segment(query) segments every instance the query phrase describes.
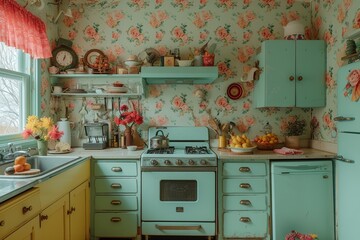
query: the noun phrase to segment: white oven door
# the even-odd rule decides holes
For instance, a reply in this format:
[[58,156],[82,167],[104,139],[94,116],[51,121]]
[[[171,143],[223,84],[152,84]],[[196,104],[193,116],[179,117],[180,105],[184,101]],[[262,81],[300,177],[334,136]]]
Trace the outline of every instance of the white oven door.
[[215,203],[216,199],[215,192],[215,188],[216,184],[215,179],[215,172],[142,172],[142,221],[215,221]]

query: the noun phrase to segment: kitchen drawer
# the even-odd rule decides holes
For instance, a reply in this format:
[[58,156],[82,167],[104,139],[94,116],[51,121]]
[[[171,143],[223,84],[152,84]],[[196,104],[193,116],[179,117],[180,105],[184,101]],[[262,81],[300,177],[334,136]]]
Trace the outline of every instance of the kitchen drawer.
[[238,179],[224,179],[223,182],[223,192],[226,193],[266,193],[267,189],[266,182],[266,180],[262,178],[247,178],[241,179],[236,178]]
[[135,196],[96,196],[95,199],[95,210],[98,211],[106,210],[115,211],[133,210],[137,210],[138,208],[138,204],[137,197]]
[[135,179],[114,178],[106,178],[104,179],[96,179],[95,182],[95,191],[97,194],[100,193],[136,193],[137,191],[137,180]]
[[225,212],[224,215],[223,227],[224,231],[223,234],[225,238],[264,238],[267,236],[268,226],[268,216],[266,212],[246,211],[232,211],[230,212]]
[[41,206],[40,205],[40,196],[38,188],[34,188],[26,192],[8,200],[0,205],[0,239],[24,223],[37,215],[40,211]]
[[137,237],[137,222],[138,222],[136,213],[96,213],[95,216],[94,229],[95,227],[95,236],[98,237]]
[[115,177],[128,176],[137,176],[137,163],[135,162],[121,162],[117,160],[118,161],[108,161],[104,162],[102,161],[97,161],[94,165],[95,176],[108,176],[112,177],[117,176]]
[[249,176],[263,176],[267,175],[266,167],[266,163],[250,163],[243,162],[239,163],[224,163],[223,168],[223,176],[240,176],[238,177],[244,176],[248,177]]
[[258,194],[260,195],[252,195],[232,196],[224,196],[223,199],[223,206],[224,210],[266,210],[267,208],[267,200],[265,195],[264,195]]

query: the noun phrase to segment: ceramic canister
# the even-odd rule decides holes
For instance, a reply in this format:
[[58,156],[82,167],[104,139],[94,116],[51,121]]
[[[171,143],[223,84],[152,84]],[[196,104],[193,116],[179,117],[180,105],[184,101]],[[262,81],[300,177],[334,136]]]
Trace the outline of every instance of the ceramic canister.
[[70,122],[66,119],[68,118],[61,118],[61,121],[58,121],[57,123],[59,131],[63,131],[63,133],[64,133],[60,139],[60,142],[68,143],[71,147],[71,133]]

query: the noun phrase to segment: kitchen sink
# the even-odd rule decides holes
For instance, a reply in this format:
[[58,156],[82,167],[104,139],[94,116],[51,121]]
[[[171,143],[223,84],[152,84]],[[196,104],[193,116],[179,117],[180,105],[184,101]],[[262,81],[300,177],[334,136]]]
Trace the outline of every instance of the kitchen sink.
[[72,162],[79,159],[81,157],[73,156],[34,156],[27,158],[27,162],[30,164],[32,169],[39,169],[40,171],[39,173],[30,175],[5,175],[4,172],[7,167],[13,166],[13,161],[0,164],[0,179],[9,178],[26,178],[37,177],[48,173],[61,167],[71,163]]

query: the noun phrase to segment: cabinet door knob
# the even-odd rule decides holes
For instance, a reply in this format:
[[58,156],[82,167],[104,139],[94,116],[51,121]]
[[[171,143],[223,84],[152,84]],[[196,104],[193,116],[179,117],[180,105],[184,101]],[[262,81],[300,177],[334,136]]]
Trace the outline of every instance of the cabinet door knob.
[[28,207],[24,207],[22,208],[22,212],[24,215],[28,212],[32,210],[32,206],[31,205]]
[[122,172],[122,168],[120,167],[113,167],[110,169],[114,172]]
[[298,81],[302,81],[303,79],[302,75],[301,77],[300,75],[298,78]]
[[251,219],[248,217],[242,217],[241,216],[240,221],[246,223],[251,222]]
[[295,79],[294,76],[290,76],[289,79],[291,81],[293,81]]
[[120,205],[121,203],[121,201],[119,200],[112,200],[111,203],[113,205]]
[[239,170],[241,172],[249,172],[252,170],[248,167],[240,167]]
[[240,204],[243,205],[251,205],[251,201],[247,200],[240,200]]
[[48,219],[48,215],[40,215],[40,221],[43,221]]
[[121,220],[121,218],[117,217],[112,217],[111,220],[111,222],[120,222]]
[[116,189],[121,188],[121,184],[117,183],[113,183],[112,182],[111,187]]
[[0,221],[0,226],[5,226],[5,221],[3,220]]
[[251,185],[248,183],[241,183],[240,186],[240,188],[245,188],[246,189],[251,188]]

